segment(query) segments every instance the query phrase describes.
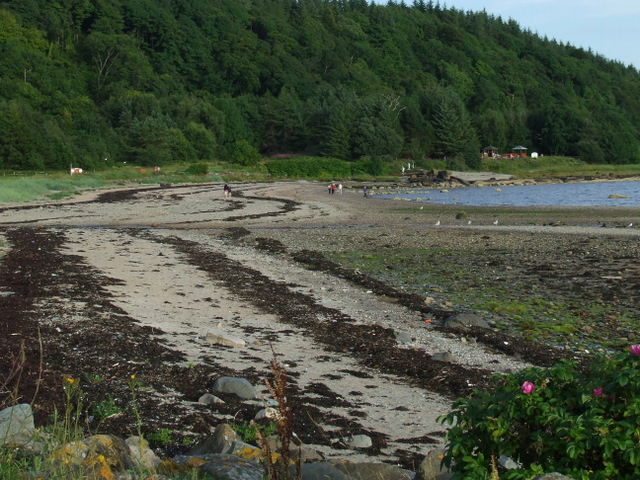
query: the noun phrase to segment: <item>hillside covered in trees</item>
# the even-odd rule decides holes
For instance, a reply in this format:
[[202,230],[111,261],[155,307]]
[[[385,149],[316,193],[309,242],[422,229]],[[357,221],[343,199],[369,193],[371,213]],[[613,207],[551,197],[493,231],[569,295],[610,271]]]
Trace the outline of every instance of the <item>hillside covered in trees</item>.
[[640,163],[640,73],[635,69],[585,50],[539,37],[521,25],[484,12],[463,12],[432,2],[370,4],[363,0],[0,0],[0,169],[66,169],[71,165],[99,169],[124,161],[141,165],[161,165],[167,162],[221,159],[243,163],[256,163],[261,155],[301,153],[375,165],[398,157],[411,158],[419,165],[428,158],[446,158],[451,168],[478,167],[481,148],[492,144],[507,153],[517,144],[542,153],[572,155],[593,163]]

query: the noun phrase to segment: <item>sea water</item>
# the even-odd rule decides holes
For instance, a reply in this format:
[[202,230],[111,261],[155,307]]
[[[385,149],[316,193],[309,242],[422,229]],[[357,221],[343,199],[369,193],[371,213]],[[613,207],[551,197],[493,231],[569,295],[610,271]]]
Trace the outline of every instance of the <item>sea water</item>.
[[421,188],[413,190],[409,193],[400,192],[390,193],[376,193],[373,197],[386,199],[401,198],[439,204],[478,206],[594,206],[617,207],[621,206],[640,207],[640,181],[616,181],[610,182],[571,183],[516,186],[504,186],[451,188],[444,191],[436,189]]

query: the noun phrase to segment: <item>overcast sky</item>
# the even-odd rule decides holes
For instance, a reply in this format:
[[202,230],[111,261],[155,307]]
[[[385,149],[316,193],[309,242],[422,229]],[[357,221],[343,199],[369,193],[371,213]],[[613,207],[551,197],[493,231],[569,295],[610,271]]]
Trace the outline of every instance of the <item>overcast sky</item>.
[[[574,46],[588,49],[609,59],[621,61],[625,66],[630,64],[640,70],[640,0],[439,0],[440,5],[465,11],[486,11],[507,21],[512,18],[524,29],[563,43],[569,43]],[[405,0],[406,5],[413,5],[413,0]],[[376,0],[377,3],[386,4],[386,0]]]

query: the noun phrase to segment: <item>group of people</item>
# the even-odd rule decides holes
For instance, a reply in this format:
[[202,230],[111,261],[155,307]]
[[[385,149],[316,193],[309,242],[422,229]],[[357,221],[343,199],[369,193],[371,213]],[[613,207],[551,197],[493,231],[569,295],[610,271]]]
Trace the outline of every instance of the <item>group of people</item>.
[[343,192],[343,188],[342,184],[338,184],[337,187],[335,183],[333,183],[328,186],[328,193],[331,194],[335,194],[337,190],[337,192],[340,194],[344,193]]

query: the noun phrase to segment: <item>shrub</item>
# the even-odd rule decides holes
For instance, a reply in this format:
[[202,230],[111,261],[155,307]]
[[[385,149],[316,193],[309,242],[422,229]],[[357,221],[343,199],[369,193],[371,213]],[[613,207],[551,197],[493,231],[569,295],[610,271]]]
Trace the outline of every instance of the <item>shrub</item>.
[[257,148],[252,145],[247,141],[243,139],[235,142],[229,149],[229,160],[233,163],[248,166],[257,165],[261,159],[261,156]]
[[300,178],[348,178],[351,174],[351,165],[347,162],[338,159],[332,158],[302,157],[294,157],[296,158],[276,159],[269,160],[266,164],[267,169],[272,176],[277,177]]
[[491,468],[491,458],[509,457],[519,467],[500,471],[500,479],[528,479],[545,472],[559,472],[576,479],[640,479],[640,345],[631,347],[631,354],[619,354],[609,358],[596,358],[587,366],[578,369],[578,363],[566,361],[549,369],[529,368],[517,373],[496,377],[497,389],[493,392],[474,391],[471,397],[457,400],[453,411],[440,419],[451,426],[447,436],[446,454],[442,462],[454,472],[454,479],[484,479]]
[[207,175],[208,171],[208,165],[205,163],[196,163],[189,165],[190,166],[186,169],[186,173],[192,175]]

